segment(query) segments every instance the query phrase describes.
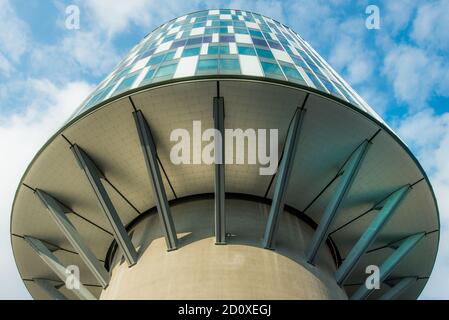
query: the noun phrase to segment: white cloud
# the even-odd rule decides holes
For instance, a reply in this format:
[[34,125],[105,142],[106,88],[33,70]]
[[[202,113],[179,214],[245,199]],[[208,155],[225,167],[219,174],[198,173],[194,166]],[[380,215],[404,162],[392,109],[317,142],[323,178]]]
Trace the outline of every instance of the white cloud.
[[355,85],[363,83],[372,78],[374,66],[372,54],[364,45],[362,39],[358,39],[351,35],[346,35],[342,34],[334,45],[329,60],[330,64],[342,71],[345,79],[352,84]]
[[29,105],[19,114],[13,114],[9,116],[0,115],[0,150],[7,152],[8,156],[0,157],[0,175],[2,179],[0,186],[0,193],[2,197],[0,204],[0,259],[1,263],[0,278],[2,284],[0,292],[0,299],[21,299],[29,297],[19,277],[12,255],[9,232],[11,207],[15,192],[19,181],[30,161],[36,153],[52,134],[54,134],[93,88],[84,82],[72,82],[60,87],[47,80],[29,79],[22,85],[28,89]]
[[412,110],[416,110],[419,108],[425,107],[426,103],[430,96],[434,94],[449,95],[446,89],[449,88],[447,80],[449,80],[449,66],[445,60],[426,51],[424,49],[407,45],[399,45],[392,49],[385,57],[383,71],[392,83],[396,97],[399,101],[407,103]]
[[0,52],[0,71],[6,75],[9,75],[10,73],[13,69],[13,67],[9,60]]
[[87,11],[90,23],[97,28],[106,32],[110,38],[118,33],[126,31],[132,25],[147,28],[151,26],[155,27],[160,24],[179,16],[197,10],[201,6],[207,7],[210,6],[210,2],[202,0],[191,0],[187,1],[171,0],[166,0],[162,2],[159,0],[133,0],[121,1],[99,0],[82,1],[82,3]]
[[12,61],[17,62],[28,47],[28,29],[26,24],[22,20],[18,18],[8,0],[0,0],[0,51]]
[[131,22],[141,26],[149,26],[151,19],[151,12],[150,7],[154,4],[154,0],[136,0],[120,1],[98,0],[90,0],[85,2],[87,9],[90,10],[98,26],[112,34],[123,31],[128,27]]
[[425,289],[421,297],[432,299],[449,299],[449,279],[447,275],[449,272],[449,244],[449,196],[449,167],[448,163],[449,155],[449,113],[445,113],[441,115],[437,115],[430,109],[426,109],[418,113],[410,116],[402,120],[398,125],[397,131],[402,138],[408,143],[415,152],[429,175],[431,181],[439,204],[441,228],[440,232],[441,236],[438,255],[435,267],[428,284]]
[[30,55],[32,63],[31,68],[36,74],[45,74],[61,81],[77,78],[84,73],[93,76],[102,76],[113,69],[119,60],[118,52],[111,41],[102,34],[94,31],[90,32],[86,31],[71,31],[56,44],[41,46],[34,48]]
[[413,15],[417,7],[422,1],[418,0],[387,0],[383,2],[381,10],[381,18],[382,22],[388,30],[390,34],[394,35],[408,27],[412,20]]
[[432,1],[421,6],[418,10],[416,18],[413,23],[413,30],[411,34],[412,38],[418,43],[431,49],[438,49],[445,50],[449,49],[449,4],[448,0],[442,0],[438,1]]

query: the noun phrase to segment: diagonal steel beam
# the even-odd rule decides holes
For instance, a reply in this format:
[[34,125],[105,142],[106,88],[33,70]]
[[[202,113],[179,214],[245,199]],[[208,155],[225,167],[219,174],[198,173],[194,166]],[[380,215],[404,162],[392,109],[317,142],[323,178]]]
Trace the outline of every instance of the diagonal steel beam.
[[340,206],[348,193],[355,178],[363,162],[364,158],[371,143],[367,140],[361,144],[352,155],[344,170],[344,172],[340,179],[340,181],[330,201],[323,214],[317,229],[314,234],[308,247],[306,256],[309,263],[313,264],[319,250],[324,242],[327,238],[329,233],[329,229],[337,213]]
[[[385,260],[379,268],[380,273],[379,276],[379,281],[382,282],[387,278],[394,269],[401,261],[418,243],[425,235],[425,232],[423,232],[410,236],[404,240],[396,250]],[[359,300],[366,299],[373,291],[373,289],[368,289],[366,285],[361,285],[358,289],[351,297],[351,300]],[[397,288],[400,289],[400,287]]]
[[157,151],[155,143],[149,126],[142,112],[139,110],[133,113],[145,161],[150,178],[154,194],[156,198],[159,217],[165,236],[167,247],[169,251],[177,249],[178,241],[176,231],[166,193],[163,183],[158,162]]
[[278,170],[278,175],[276,181],[273,198],[265,230],[263,241],[263,246],[268,249],[273,249],[275,244],[275,238],[278,227],[280,215],[284,208],[286,192],[293,165],[298,143],[301,128],[306,111],[305,107],[309,96],[309,94],[307,94],[304,100],[302,107],[297,109],[293,117],[290,127],[288,131],[283,154]]
[[66,216],[67,209],[58,201],[43,191],[38,189],[37,188],[35,193],[41,201],[44,206],[48,211],[62,232],[73,246],[92,273],[102,286],[104,288],[108,287],[109,279],[109,274],[85,243],[76,229]]
[[[25,235],[24,239],[30,246],[35,252],[60,279],[65,283],[71,274],[67,269],[60,261],[45,245],[41,240],[31,237]],[[78,296],[82,300],[96,300],[96,298],[92,295],[90,291],[86,289],[84,285],[80,283],[79,289],[73,289],[74,294]]]
[[225,165],[224,161],[225,157],[224,150],[225,143],[224,142],[225,133],[224,124],[224,97],[214,97],[213,104],[213,109],[214,127],[221,135],[221,140],[219,137],[215,137],[214,141],[215,145],[215,177],[214,181],[215,197],[215,228],[216,244],[226,244],[226,227],[225,204]]
[[36,285],[50,296],[52,300],[67,300],[67,297],[64,296],[51,282],[51,281],[44,279],[32,279],[33,281]]
[[100,172],[95,164],[87,154],[77,145],[73,145],[71,148],[81,168],[84,172],[104,211],[112,227],[114,235],[118,245],[123,252],[129,266],[134,265],[137,261],[138,257],[137,252],[133,245],[131,240],[108,194],[101,180],[104,175]]
[[418,278],[419,277],[407,277],[403,278],[379,298],[379,300],[393,300],[400,296],[400,294],[401,294],[411,286],[417,282]]
[[358,262],[369,247],[374,241],[384,225],[385,225],[396,209],[411,189],[411,185],[406,185],[395,192],[387,199],[382,209],[378,213],[361,237],[354,246],[344,260],[342,264],[336,272],[336,280],[339,285],[342,285],[356,266]]

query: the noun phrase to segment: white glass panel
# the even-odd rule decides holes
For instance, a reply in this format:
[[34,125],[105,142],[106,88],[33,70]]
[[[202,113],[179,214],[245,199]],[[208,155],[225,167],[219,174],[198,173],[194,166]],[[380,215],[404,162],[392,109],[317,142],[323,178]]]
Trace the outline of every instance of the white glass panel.
[[199,57],[197,56],[193,56],[189,57],[181,58],[178,64],[176,71],[174,75],[174,78],[192,76],[195,74],[197,62]]
[[258,57],[255,56],[241,55],[238,57],[240,58],[240,62],[242,74],[246,75],[259,76],[263,76],[263,72],[261,67],[259,61]]

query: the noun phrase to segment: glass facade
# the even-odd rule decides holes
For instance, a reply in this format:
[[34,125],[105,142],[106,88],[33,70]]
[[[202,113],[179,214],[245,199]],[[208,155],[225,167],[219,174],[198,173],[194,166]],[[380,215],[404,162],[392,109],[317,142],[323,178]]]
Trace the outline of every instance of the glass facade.
[[250,76],[277,79],[308,86],[335,96],[350,103],[381,120],[380,118],[326,62],[295,32],[286,26],[270,18],[252,12],[237,10],[206,10],[193,13],[171,20],[147,35],[97,88],[76,112],[75,116],[111,97],[142,86],[168,80],[188,77],[220,74]]

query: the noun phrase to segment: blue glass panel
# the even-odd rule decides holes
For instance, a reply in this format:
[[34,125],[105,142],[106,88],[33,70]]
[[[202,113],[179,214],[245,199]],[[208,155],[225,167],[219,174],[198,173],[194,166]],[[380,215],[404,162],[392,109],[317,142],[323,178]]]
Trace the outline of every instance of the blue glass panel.
[[256,51],[259,56],[265,58],[274,59],[274,57],[271,51],[269,50],[262,49],[258,48],[256,48]]
[[182,57],[196,56],[199,55],[200,51],[200,47],[195,47],[191,48],[186,48],[183,50]]
[[155,49],[156,48],[150,48],[152,49],[148,49],[141,54],[140,58],[145,58],[152,55],[154,53]]
[[266,39],[269,40],[274,40],[269,33],[265,32],[263,34]]
[[235,42],[235,36],[233,35],[229,35],[223,36],[225,35],[220,35],[219,41],[222,42]]
[[175,63],[173,64],[162,66],[160,67],[155,76],[155,77],[159,77],[173,75],[176,70],[177,64]]
[[312,81],[316,88],[322,91],[327,92],[325,87],[320,83],[315,75],[310,71],[308,71],[307,69],[305,70],[311,81]]
[[177,51],[172,51],[170,52],[169,52],[165,55],[164,60],[165,61],[173,60],[174,56],[176,52]]
[[114,94],[118,94],[127,90],[131,88],[132,85],[138,76],[138,73],[136,73],[124,79],[121,83],[116,89],[114,93]]
[[241,28],[234,28],[234,33],[239,34],[247,34],[249,33],[247,29]]
[[212,41],[212,36],[204,36],[203,39],[203,43],[211,43]]
[[198,22],[200,23],[195,23],[192,27],[192,28],[196,28],[205,27],[206,25],[206,23],[202,22]]
[[186,40],[181,40],[173,42],[172,47],[171,45],[171,49],[177,48],[185,45],[186,44]]
[[232,26],[232,21],[220,21],[220,26]]
[[218,69],[218,59],[206,59],[202,60],[199,60],[197,68],[198,68],[198,71],[210,71],[208,72],[217,71]]
[[220,70],[227,71],[240,70],[240,66],[239,61],[238,59],[220,59]]
[[267,25],[263,25],[259,27],[261,28],[261,30],[265,32],[271,32],[272,31]]
[[152,69],[148,71],[146,75],[142,81],[143,82],[139,85],[143,85],[149,83],[153,77],[155,73],[156,69]]
[[198,17],[195,21],[196,22],[203,22],[207,21],[207,17],[203,16],[202,17]]
[[164,54],[161,54],[154,56],[149,60],[148,65],[153,65],[161,63],[164,59]]
[[205,33],[206,34],[210,34],[217,33],[221,30],[218,28],[206,28]]
[[268,45],[266,41],[264,40],[252,37],[253,43],[256,45],[267,47],[268,47]]
[[202,37],[198,37],[200,38],[191,38],[187,40],[186,45],[188,45],[201,44],[202,42]]
[[256,54],[256,52],[253,47],[239,46],[241,45],[237,46],[238,50],[238,53],[244,55],[250,55],[255,56]]
[[246,26],[244,22],[242,21],[235,21],[234,24],[235,27],[244,28],[246,28]]
[[295,64],[302,67],[307,67],[304,61],[299,57],[295,55],[291,55],[291,57]]
[[278,42],[274,41],[268,41],[270,47],[273,48],[281,50],[283,50],[283,48]]
[[219,54],[219,46],[217,45],[210,45],[208,49],[208,54]]
[[264,71],[266,75],[269,74],[279,75],[283,76],[282,71],[278,65],[278,64],[261,61],[261,64]]
[[262,32],[258,31],[259,30],[249,29],[249,33],[252,35],[250,36],[263,38],[263,36]]
[[164,43],[174,39],[176,35],[174,35],[176,34],[164,37],[164,40],[161,42]]
[[230,54],[229,47],[228,45],[220,45],[220,54],[222,55],[226,54]]
[[282,69],[283,69],[285,75],[290,79],[300,80],[305,83],[304,79],[303,78],[299,72],[295,67],[291,66],[282,65]]

